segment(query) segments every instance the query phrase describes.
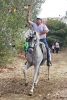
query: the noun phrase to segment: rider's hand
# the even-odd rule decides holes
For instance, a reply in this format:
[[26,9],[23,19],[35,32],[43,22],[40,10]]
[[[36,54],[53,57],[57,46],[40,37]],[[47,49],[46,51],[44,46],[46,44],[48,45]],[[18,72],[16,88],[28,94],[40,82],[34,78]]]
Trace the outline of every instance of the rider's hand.
[[28,17],[30,15],[30,11],[28,9],[27,13]]
[[37,33],[40,35],[40,32]]

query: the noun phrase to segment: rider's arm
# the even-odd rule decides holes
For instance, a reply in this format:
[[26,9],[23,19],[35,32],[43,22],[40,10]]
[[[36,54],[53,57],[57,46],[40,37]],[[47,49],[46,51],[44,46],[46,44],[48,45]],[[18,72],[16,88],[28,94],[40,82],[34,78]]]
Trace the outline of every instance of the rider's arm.
[[46,25],[43,25],[43,31],[40,31],[39,34],[46,34],[50,31],[49,30]]
[[39,34],[47,34],[48,32],[48,30],[43,30],[45,31],[40,31]]
[[29,24],[30,24],[30,12],[28,10],[27,14],[26,19]]
[[28,11],[27,14],[26,18],[28,25],[29,23],[32,27],[34,23],[30,20],[30,11]]

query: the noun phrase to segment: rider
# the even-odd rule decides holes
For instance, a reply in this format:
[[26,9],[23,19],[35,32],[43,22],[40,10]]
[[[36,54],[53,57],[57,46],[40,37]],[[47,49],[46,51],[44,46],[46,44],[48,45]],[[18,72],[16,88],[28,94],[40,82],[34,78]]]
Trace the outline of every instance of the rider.
[[30,26],[31,25],[33,27],[33,31],[36,32],[38,32],[40,36],[40,41],[44,43],[46,47],[47,51],[47,66],[50,66],[51,63],[50,58],[51,60],[50,56],[50,53],[47,41],[46,40],[46,35],[49,31],[49,30],[46,25],[42,23],[42,19],[41,18],[37,18],[36,21],[37,22],[32,22],[30,19],[30,11],[27,11],[27,15],[26,19]]

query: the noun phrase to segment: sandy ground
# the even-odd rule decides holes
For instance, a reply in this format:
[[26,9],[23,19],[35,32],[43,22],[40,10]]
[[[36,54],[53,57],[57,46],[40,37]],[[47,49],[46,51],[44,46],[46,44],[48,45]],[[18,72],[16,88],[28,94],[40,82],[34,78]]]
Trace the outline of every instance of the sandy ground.
[[61,51],[57,54],[55,53],[53,54],[52,52],[52,63],[53,63],[51,67],[50,68],[50,80],[46,79],[48,78],[48,72],[47,67],[46,65],[41,66],[40,73],[40,77],[38,85],[35,87],[33,96],[28,96],[29,91],[31,87],[32,80],[34,69],[33,65],[32,67],[28,69],[27,73],[27,77],[29,82],[28,86],[25,86],[24,78],[22,70],[23,69],[25,65],[24,66],[25,62],[24,57],[23,55],[17,55],[19,56],[13,59],[13,63],[8,65],[7,64],[7,68],[0,69],[0,100],[67,100],[67,50],[63,51]]

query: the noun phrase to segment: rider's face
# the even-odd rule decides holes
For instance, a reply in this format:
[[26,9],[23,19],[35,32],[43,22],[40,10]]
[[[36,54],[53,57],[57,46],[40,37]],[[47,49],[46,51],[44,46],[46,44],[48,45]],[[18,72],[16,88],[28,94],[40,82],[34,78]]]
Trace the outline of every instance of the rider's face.
[[37,19],[36,22],[37,25],[39,25],[43,22],[39,19]]

